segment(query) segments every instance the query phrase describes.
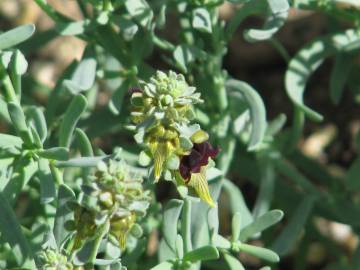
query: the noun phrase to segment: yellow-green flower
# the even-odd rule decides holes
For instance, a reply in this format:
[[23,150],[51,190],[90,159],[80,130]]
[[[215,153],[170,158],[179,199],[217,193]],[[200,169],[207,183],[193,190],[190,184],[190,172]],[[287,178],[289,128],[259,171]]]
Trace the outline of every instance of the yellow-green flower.
[[[194,117],[194,112],[193,105],[197,103],[203,102],[200,98],[200,94],[195,92],[195,88],[188,85],[181,74],[177,74],[171,71],[167,74],[159,71],[151,78],[149,83],[142,83],[142,90],[138,88],[131,90],[131,100],[132,106],[131,119],[135,126],[136,133],[135,138],[138,143],[146,145],[147,149],[140,154],[140,163],[147,166],[149,161],[153,161],[153,170],[155,182],[159,181],[164,171],[168,171],[174,179],[180,178],[182,183],[193,188],[201,199],[214,207],[214,203],[210,195],[206,175],[209,159],[216,156],[218,149],[213,147],[207,142],[209,135],[196,124],[190,124]],[[201,155],[200,159],[195,155]],[[141,162],[145,159],[148,162]]]
[[82,201],[75,206],[74,220],[68,224],[76,233],[75,240],[74,249],[79,249],[86,239],[95,235],[97,230],[107,222],[110,226],[108,233],[116,238],[121,249],[125,249],[126,245],[126,239],[132,228],[146,212],[150,201],[150,192],[143,189],[142,180],[139,176],[132,172],[129,166],[123,161],[118,161],[110,160],[108,164],[102,162],[98,164],[98,169],[95,173],[94,180],[91,184],[82,187],[83,192]]
[[50,270],[57,269],[68,270],[72,270],[76,268],[69,262],[68,261],[66,256],[55,250],[50,248],[40,252],[37,256],[37,263],[38,269],[43,270]]

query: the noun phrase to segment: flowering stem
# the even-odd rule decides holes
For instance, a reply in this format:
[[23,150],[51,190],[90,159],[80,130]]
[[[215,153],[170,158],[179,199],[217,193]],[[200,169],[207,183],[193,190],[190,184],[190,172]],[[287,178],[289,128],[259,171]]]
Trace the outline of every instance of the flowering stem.
[[184,204],[182,213],[181,226],[181,234],[184,240],[184,253],[186,253],[192,250],[191,233],[190,229],[191,225],[191,201],[188,199],[190,198],[184,198]]
[[108,231],[110,226],[110,222],[108,220],[102,225],[104,226],[100,227],[96,238],[95,238],[92,250],[88,260],[89,264],[89,265],[86,266],[86,269],[93,269],[93,265],[96,259],[96,256],[102,240]]

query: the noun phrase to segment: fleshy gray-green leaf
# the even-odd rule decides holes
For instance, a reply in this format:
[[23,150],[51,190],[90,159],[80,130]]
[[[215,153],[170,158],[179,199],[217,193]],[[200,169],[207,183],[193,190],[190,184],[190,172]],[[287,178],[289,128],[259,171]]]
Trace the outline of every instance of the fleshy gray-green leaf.
[[280,255],[283,256],[289,253],[296,242],[296,241],[300,235],[313,208],[315,199],[310,195],[305,197],[291,217],[289,222],[275,241],[272,246],[272,249]]
[[210,33],[212,32],[212,28],[210,15],[206,8],[198,8],[194,10],[193,11],[193,17],[192,24],[193,28],[198,30],[202,32]]
[[21,159],[14,163],[13,163],[15,170],[8,182],[4,185],[3,192],[3,194],[10,204],[14,204],[15,201],[17,197],[23,189],[27,184],[34,174],[38,169],[37,162],[36,164],[33,160],[29,160]]
[[267,0],[271,14],[267,19],[263,28],[264,29],[251,29],[244,32],[244,36],[248,42],[253,42],[260,41],[268,39],[272,37],[284,24],[288,16],[289,4],[287,0],[278,0],[274,1],[270,0]]
[[230,180],[226,179],[225,179],[223,187],[227,194],[228,194],[230,203],[231,211],[234,215],[238,211],[241,215],[242,220],[241,222],[241,226],[242,228],[249,224],[253,221],[253,218],[244,200],[243,196],[237,186],[235,186]]
[[[261,176],[260,181],[259,191],[256,200],[253,210],[253,217],[256,218],[266,213],[270,208],[272,202],[273,196],[276,177],[274,167],[272,163],[268,158],[264,158],[259,160],[259,164]],[[276,132],[277,127],[271,127],[272,130],[269,129],[270,125],[269,125],[267,130],[267,134]]]
[[16,50],[12,58],[14,71],[16,75],[22,75],[26,72],[28,67],[28,63],[25,58],[21,51],[17,50]]
[[175,199],[173,199],[169,201],[165,207],[163,217],[163,226],[162,228],[165,241],[166,241],[170,248],[172,248],[175,252],[175,248],[177,233],[177,228],[178,222],[182,208],[183,204],[183,201]]
[[306,85],[309,78],[325,59],[341,50],[349,44],[360,39],[360,36],[353,30],[348,30],[342,33],[332,34],[316,39],[299,51],[294,58],[290,62],[285,77],[285,83],[287,94],[294,104],[311,119],[316,121],[320,121],[324,118],[318,113],[305,105],[303,101],[303,97]]
[[21,148],[22,146],[22,141],[19,137],[7,134],[0,134],[0,149],[5,149],[11,147]]
[[240,248],[241,251],[259,258],[265,260],[269,262],[275,263],[279,262],[280,259],[278,255],[273,251],[269,249],[264,248],[246,244],[242,244],[241,243]]
[[219,258],[219,253],[216,247],[210,245],[208,246],[201,247],[185,254],[184,256],[184,260],[192,262],[202,261],[209,260],[214,260]]
[[71,36],[83,34],[85,31],[87,24],[88,26],[89,21],[88,20],[85,20],[81,21],[71,22],[61,23],[63,22],[57,23],[56,28],[58,32],[62,35],[67,36],[67,35]]
[[49,162],[47,160],[41,159],[40,159],[38,163],[39,165],[39,170],[37,174],[40,180],[40,202],[43,204],[49,203],[53,201],[55,199],[56,195],[56,189],[54,180],[53,180],[49,166]]
[[68,148],[70,146],[73,132],[77,123],[80,118],[81,115],[85,110],[87,106],[87,101],[85,97],[81,95],[76,95],[73,99],[68,108],[66,112],[63,120],[60,127],[59,144],[59,146]]
[[13,102],[9,102],[8,105],[8,109],[11,120],[16,131],[20,137],[21,137],[25,144],[30,145],[33,143],[32,136],[26,122],[24,113],[21,107],[17,103]]
[[279,210],[273,210],[269,212],[268,212],[257,218],[250,224],[243,228],[240,233],[240,242],[244,242],[252,236],[256,235],[256,234],[261,232],[271,226],[275,224],[281,220],[283,216],[283,212]]
[[83,57],[77,66],[70,80],[64,80],[64,84],[71,93],[75,95],[80,93],[80,92],[89,90],[93,86],[95,81],[97,64],[95,57],[95,53],[92,47],[88,47],[85,51]]
[[26,40],[32,36],[35,30],[35,26],[32,24],[27,24],[15,28],[4,33],[0,34],[0,50],[3,50],[14,46]]
[[130,15],[144,27],[149,26],[151,21],[153,17],[153,12],[150,8],[147,2],[143,0],[126,0],[125,2],[125,6]]
[[230,269],[231,270],[245,270],[245,269],[239,260],[234,257],[231,255],[227,253],[222,254],[224,255],[225,262],[226,262]]
[[100,161],[105,161],[109,160],[112,156],[111,155],[107,155],[105,156],[87,157],[83,157],[71,159],[66,161],[59,161],[55,162],[55,166],[59,168],[72,167],[79,167],[83,168],[88,167],[93,167],[97,166]]
[[239,212],[237,212],[233,215],[232,220],[232,241],[237,241],[239,239],[241,227],[241,213]]
[[71,210],[67,208],[67,203],[76,199],[75,196],[74,192],[67,186],[63,184],[61,184],[58,192],[57,207],[54,225],[54,235],[58,246],[60,247],[65,239],[68,233],[65,229],[64,225],[66,221],[71,219],[73,215],[72,211]]
[[67,148],[63,147],[54,147],[52,148],[51,148],[37,152],[40,157],[52,160],[59,160],[63,161],[64,160],[68,160],[69,156],[69,152]]
[[90,141],[85,132],[79,128],[76,128],[75,132],[76,140],[82,156],[86,156],[90,157],[94,155],[93,149]]
[[264,104],[259,94],[248,84],[244,82],[232,79],[231,79],[226,82],[226,87],[230,90],[236,91],[240,93],[245,99],[250,111],[251,120],[252,127],[250,139],[248,147],[248,151],[255,150],[262,141],[264,137],[266,129],[266,112]]
[[13,250],[14,254],[16,254],[15,258],[18,264],[18,265],[22,265],[27,260],[32,258],[32,253],[29,244],[26,239],[21,230],[20,224],[18,223],[17,218],[10,205],[4,196],[2,192],[0,192],[0,203],[1,207],[0,216],[0,227],[1,235],[4,240],[9,243]]
[[45,117],[43,112],[38,108],[34,106],[33,106],[26,111],[26,112],[29,122],[32,123],[42,143],[44,142],[47,136],[47,126]]
[[173,270],[175,269],[173,264],[169,262],[165,261],[166,262],[163,262],[152,268],[150,269],[153,270]]

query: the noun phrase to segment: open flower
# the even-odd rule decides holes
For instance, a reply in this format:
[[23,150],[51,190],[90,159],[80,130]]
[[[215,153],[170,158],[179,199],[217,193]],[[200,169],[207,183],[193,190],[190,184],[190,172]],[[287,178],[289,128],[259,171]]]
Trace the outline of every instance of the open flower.
[[183,178],[187,181],[189,181],[192,173],[199,173],[202,166],[207,166],[209,158],[215,158],[219,151],[218,147],[214,148],[208,141],[198,144],[195,143],[189,155],[183,156],[180,163],[180,173]]
[[213,148],[208,141],[209,136],[206,132],[202,130],[198,124],[191,124],[195,116],[193,105],[199,103],[203,102],[200,98],[200,94],[195,92],[195,88],[188,85],[183,75],[171,71],[167,74],[159,71],[151,78],[149,83],[142,82],[141,88],[134,88],[130,89],[132,109],[131,116],[131,120],[135,124],[134,128],[137,132],[134,137],[137,142],[146,146],[146,150],[141,153],[139,158],[140,164],[146,166],[153,162],[153,168],[155,182],[159,181],[164,171],[173,178],[174,182],[193,187],[200,198],[209,204],[214,207],[214,203],[210,195],[206,175],[206,170],[210,159],[215,157],[218,152],[218,148]]
[[214,203],[209,192],[208,184],[206,178],[206,169],[209,162],[209,158],[215,158],[219,151],[217,147],[215,148],[207,141],[198,144],[195,143],[189,155],[183,156],[180,162],[179,171],[186,184],[193,187],[201,199],[208,203],[209,205],[213,207]]
[[155,180],[158,181],[163,173],[167,168],[169,159],[175,155],[179,155],[187,153],[181,148],[179,139],[180,133],[177,128],[178,125],[186,125],[194,118],[193,104],[203,102],[200,98],[200,94],[195,92],[196,88],[188,85],[183,75],[171,71],[167,74],[163,72],[159,71],[151,78],[149,83],[142,82],[141,88],[134,88],[130,89],[132,109],[131,118],[137,132],[134,139],[139,143],[145,143],[150,151],[151,157],[154,161],[154,170]]

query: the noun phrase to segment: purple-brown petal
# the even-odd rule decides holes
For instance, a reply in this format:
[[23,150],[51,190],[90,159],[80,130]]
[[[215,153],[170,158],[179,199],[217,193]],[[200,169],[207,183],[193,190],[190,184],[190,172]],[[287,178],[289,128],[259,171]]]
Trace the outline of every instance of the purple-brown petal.
[[199,173],[201,169],[201,167],[206,166],[208,163],[209,158],[213,158],[217,155],[219,151],[218,147],[214,148],[209,142],[203,142],[205,143],[198,144],[194,144],[190,154],[187,156],[183,156],[180,162],[180,172],[181,176],[186,180],[191,178],[191,173]]
[[129,95],[131,95],[135,93],[141,93],[144,91],[139,87],[130,87],[128,91]]

